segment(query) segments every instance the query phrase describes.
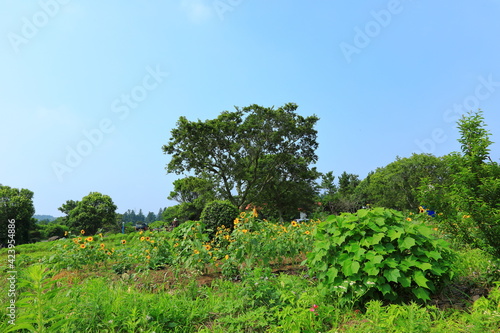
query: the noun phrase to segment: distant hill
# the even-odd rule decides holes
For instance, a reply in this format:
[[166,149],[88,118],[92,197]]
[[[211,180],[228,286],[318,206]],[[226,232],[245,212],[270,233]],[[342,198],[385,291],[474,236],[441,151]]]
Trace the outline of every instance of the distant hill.
[[49,220],[49,222],[50,222],[56,219],[56,217],[49,215],[34,215],[33,217],[39,221],[45,220]]

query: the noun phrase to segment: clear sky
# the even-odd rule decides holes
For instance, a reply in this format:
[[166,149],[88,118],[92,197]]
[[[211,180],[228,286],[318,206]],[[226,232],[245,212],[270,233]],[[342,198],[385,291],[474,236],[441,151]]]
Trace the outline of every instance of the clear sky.
[[[500,142],[500,0],[462,1],[385,0],[381,1],[203,0],[97,1],[44,0],[36,1],[2,0],[0,8],[0,184],[33,190],[36,213],[60,216],[58,209],[66,200],[79,200],[94,190],[109,195],[122,212],[131,209],[157,212],[159,208],[176,204],[166,199],[177,175],[167,175],[164,169],[170,158],[161,151],[180,115],[192,120],[215,118],[221,111],[254,104],[277,107],[289,102],[299,104],[298,114],[318,116],[318,169],[323,172],[332,171],[337,175],[345,171],[365,178],[368,172],[414,152],[426,152],[440,156],[459,149],[456,121],[461,114],[472,109],[482,108],[494,142]],[[500,144],[494,143],[492,159],[499,162]]]

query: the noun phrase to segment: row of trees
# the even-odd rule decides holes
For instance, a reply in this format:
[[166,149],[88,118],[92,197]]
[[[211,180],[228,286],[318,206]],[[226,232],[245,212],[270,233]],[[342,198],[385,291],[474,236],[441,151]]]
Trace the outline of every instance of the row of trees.
[[[169,208],[164,214],[175,214],[185,220],[196,220],[207,203],[217,199],[227,200],[240,209],[250,206],[259,207],[265,215],[283,220],[298,217],[297,209],[319,214],[336,214],[355,211],[365,206],[378,206],[402,210],[418,211],[421,204],[431,208],[449,219],[445,223],[456,226],[447,229],[453,237],[459,238],[467,243],[500,255],[500,166],[489,157],[490,138],[481,111],[471,112],[459,120],[461,151],[438,157],[428,154],[415,154],[406,158],[397,157],[394,162],[370,172],[362,181],[358,175],[343,172],[336,181],[332,171],[321,174],[312,165],[318,160],[315,151],[317,147],[315,125],[318,120],[317,116],[303,117],[296,113],[297,106],[291,103],[277,109],[254,105],[231,112],[225,111],[215,119],[203,121],[190,121],[182,116],[172,131],[170,141],[162,147],[164,152],[172,157],[166,168],[169,173],[183,174],[184,178],[176,180],[169,198],[178,201],[178,205]],[[471,217],[466,224],[456,222],[457,215]]]
[[162,221],[162,217],[166,209],[160,209],[157,215],[151,212],[145,217],[141,210],[136,214],[133,209],[121,214],[116,213],[117,208],[110,196],[95,192],[91,192],[80,201],[68,200],[58,208],[64,215],[51,221],[47,220],[39,221],[33,217],[35,212],[33,201],[33,192],[27,189],[18,189],[0,185],[0,248],[8,244],[8,224],[15,224],[15,244],[22,244],[41,240],[54,236],[63,236],[69,232],[79,233],[82,229],[87,234],[94,234],[99,231],[121,232],[122,223],[129,227],[141,222],[151,224],[157,221]]
[[141,208],[137,214],[133,209],[131,211],[130,209],[121,215],[121,221],[122,221],[126,223],[132,223],[134,224],[143,222],[144,223],[148,224],[152,223],[156,221],[161,221],[162,219],[163,213],[165,209],[160,208],[157,214],[154,213],[150,211],[147,215],[144,215]]
[[[322,174],[312,166],[316,161],[317,133],[314,127],[318,120],[317,116],[303,117],[296,113],[297,105],[290,103],[278,108],[266,108],[256,105],[223,112],[215,119],[203,121],[190,121],[181,116],[168,143],[161,148],[172,157],[166,168],[168,172],[184,175],[176,181],[168,199],[177,200],[180,204],[146,215],[129,210],[123,214],[116,214],[116,207],[110,197],[94,192],[79,201],[69,200],[58,209],[66,215],[58,221],[72,230],[83,229],[92,234],[100,228],[119,230],[122,221],[132,223],[156,220],[170,221],[177,217],[181,220],[199,220],[202,211],[207,204],[215,200],[226,200],[241,210],[255,206],[268,218],[288,220],[298,217],[298,210],[306,211],[310,214],[338,214],[344,212],[353,212],[362,207],[379,206],[401,210],[417,210],[420,205],[425,205],[448,217],[457,215],[474,216],[466,226],[448,221],[450,233],[469,243],[495,252],[494,248],[499,248],[500,166],[489,157],[489,134],[480,111],[465,116],[459,121],[461,152],[439,157],[428,154],[415,154],[406,158],[397,157],[395,161],[370,173],[363,181],[357,175],[344,172],[337,178],[331,171]],[[4,226],[0,232],[0,242],[5,243],[8,218],[15,218],[19,225],[18,237],[22,243],[27,241],[34,224],[33,217],[32,192],[2,186],[0,194],[0,223]]]

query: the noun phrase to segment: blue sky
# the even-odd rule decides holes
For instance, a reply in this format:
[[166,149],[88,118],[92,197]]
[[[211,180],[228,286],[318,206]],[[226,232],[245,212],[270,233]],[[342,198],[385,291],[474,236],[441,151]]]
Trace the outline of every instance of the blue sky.
[[[320,119],[317,125],[319,146],[317,167],[321,172],[333,171],[337,176],[344,171],[366,177],[368,172],[414,152],[426,152],[440,156],[459,149],[456,121],[461,114],[472,109],[482,108],[493,142],[500,141],[500,0],[441,2],[401,0],[359,2],[349,1],[253,1],[247,0],[95,1],[46,0],[36,1],[3,0],[0,6],[0,184],[33,190],[36,213],[60,216],[58,209],[66,200],[78,200],[94,190],[111,196],[121,213],[129,209],[157,212],[159,208],[176,204],[166,199],[177,175],[167,175],[164,168],[170,158],[161,151],[180,115],[192,120],[215,118],[221,111],[249,105],[280,106],[290,101],[299,105],[298,112],[305,116],[316,114]],[[492,160],[499,161],[500,145],[495,143],[492,148]]]

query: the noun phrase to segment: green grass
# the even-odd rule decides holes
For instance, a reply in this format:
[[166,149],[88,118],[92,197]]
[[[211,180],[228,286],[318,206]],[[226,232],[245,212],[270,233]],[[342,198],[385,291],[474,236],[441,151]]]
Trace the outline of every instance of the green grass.
[[[454,283],[444,291],[439,305],[408,304],[398,305],[371,301],[359,308],[340,306],[338,301],[322,292],[317,281],[299,267],[258,266],[240,270],[237,276],[225,279],[216,271],[205,272],[170,266],[157,270],[129,270],[123,274],[118,274],[108,265],[94,265],[68,269],[57,268],[48,258],[62,256],[62,245],[69,240],[49,243],[25,244],[16,247],[16,269],[18,273],[16,327],[10,326],[5,312],[0,312],[0,333],[15,329],[20,332],[252,332],[486,332],[500,332],[500,290],[495,284],[498,268],[492,258],[480,250],[464,250],[457,252]],[[119,234],[104,237],[105,248],[120,247],[122,238],[127,240],[128,251],[123,254],[135,254],[144,243],[136,240],[138,234],[124,235]],[[4,282],[7,277],[7,251],[3,248],[0,252],[0,277]],[[8,284],[0,284],[0,302],[7,305],[10,300]],[[470,290],[490,291],[488,296],[472,302]]]

